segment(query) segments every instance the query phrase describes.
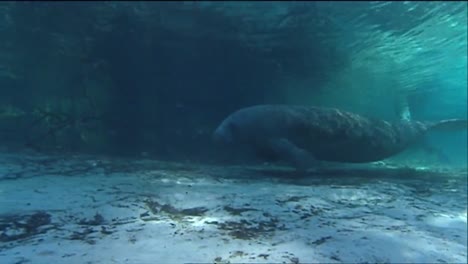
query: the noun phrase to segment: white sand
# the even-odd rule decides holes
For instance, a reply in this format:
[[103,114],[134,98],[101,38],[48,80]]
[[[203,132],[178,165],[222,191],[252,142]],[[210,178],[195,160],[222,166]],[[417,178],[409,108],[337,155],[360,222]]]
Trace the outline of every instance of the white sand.
[[[0,263],[273,263],[354,263],[358,262],[425,263],[434,262],[467,263],[467,199],[466,172],[457,171],[458,177],[451,177],[449,172],[429,175],[382,167],[366,171],[359,168],[324,170],[300,178],[289,170],[273,168],[258,169],[235,167],[220,167],[135,160],[100,159],[91,157],[46,157],[9,154],[0,156],[0,248]],[[26,218],[42,210],[51,216],[51,223],[37,227],[38,234],[33,233],[20,239],[11,239],[14,235],[25,233],[24,229],[14,226],[10,217]],[[96,214],[101,215],[104,221],[90,224]],[[157,210],[152,212],[148,206],[152,206]],[[354,176],[343,177],[346,172]],[[202,207],[191,211],[181,210]]]

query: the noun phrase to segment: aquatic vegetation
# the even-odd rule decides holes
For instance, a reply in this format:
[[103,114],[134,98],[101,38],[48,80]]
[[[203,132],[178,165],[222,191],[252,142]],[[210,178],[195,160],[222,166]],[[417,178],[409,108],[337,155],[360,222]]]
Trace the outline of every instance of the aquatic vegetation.
[[8,104],[6,105],[4,105],[0,106],[0,119],[3,118],[12,118],[16,117],[23,116],[25,115],[25,111],[15,106]]
[[43,103],[38,103],[30,113],[23,112],[23,116],[29,117],[29,123],[25,125],[29,131],[28,132],[34,131],[36,133],[26,133],[25,138],[23,143],[27,146],[37,149],[49,150],[56,148],[60,148],[66,151],[69,150],[98,149],[106,144],[105,126],[111,117],[102,115],[105,104],[96,105],[95,97],[85,96],[71,99],[67,98],[62,98],[48,99]]

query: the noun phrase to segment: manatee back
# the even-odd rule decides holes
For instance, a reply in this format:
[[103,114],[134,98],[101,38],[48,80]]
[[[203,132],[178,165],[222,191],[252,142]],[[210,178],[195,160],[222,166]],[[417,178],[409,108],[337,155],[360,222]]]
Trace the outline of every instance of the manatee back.
[[387,122],[379,120],[375,120],[352,113],[332,108],[305,106],[277,105],[259,105],[241,109],[234,113],[228,118],[240,132],[242,130],[248,138],[257,133],[259,137],[269,138],[274,137],[284,137],[292,140],[298,145],[311,145],[315,146],[319,143],[326,143],[335,142],[348,139],[354,142],[361,139],[365,140],[373,136],[383,137],[382,133],[386,133],[390,130],[391,124]]
[[304,138],[320,138],[335,137],[335,134],[340,134],[345,131],[352,132],[354,127],[359,126],[367,126],[368,120],[357,115],[332,108],[327,108],[307,106],[275,105],[258,105],[241,109],[234,113],[231,117],[232,123],[235,123],[238,127],[243,129],[247,136],[250,137],[255,134],[265,138],[278,137],[293,138],[297,137]]
[[[320,108],[318,109],[309,109],[313,112],[304,115],[307,122],[300,122],[302,127],[298,126],[296,130],[296,136],[292,136],[294,143],[311,152],[317,159],[330,161],[349,162],[368,162],[380,160],[389,157],[402,151],[424,134],[429,127],[422,122],[403,120],[394,123],[379,119],[371,118],[352,113],[331,108]],[[312,116],[316,116],[311,119],[307,119]]]

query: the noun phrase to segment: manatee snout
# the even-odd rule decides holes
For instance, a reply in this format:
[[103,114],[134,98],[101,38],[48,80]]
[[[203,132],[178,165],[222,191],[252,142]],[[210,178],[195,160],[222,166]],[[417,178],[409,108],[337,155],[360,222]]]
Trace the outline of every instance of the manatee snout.
[[230,144],[234,141],[233,140],[232,133],[228,130],[224,124],[221,124],[214,132],[212,136],[212,139],[215,144],[219,146]]

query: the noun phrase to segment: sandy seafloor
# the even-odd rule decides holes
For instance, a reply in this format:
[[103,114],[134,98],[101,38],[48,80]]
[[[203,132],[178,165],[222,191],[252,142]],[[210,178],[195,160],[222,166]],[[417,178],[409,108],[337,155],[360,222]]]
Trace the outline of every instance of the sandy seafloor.
[[71,155],[61,156],[47,156],[19,154],[0,154],[0,263],[241,263],[467,263],[467,169],[416,169],[392,167],[380,164],[353,167],[329,166],[304,174],[278,167],[211,166],[186,163],[169,163],[151,160],[134,160]]

